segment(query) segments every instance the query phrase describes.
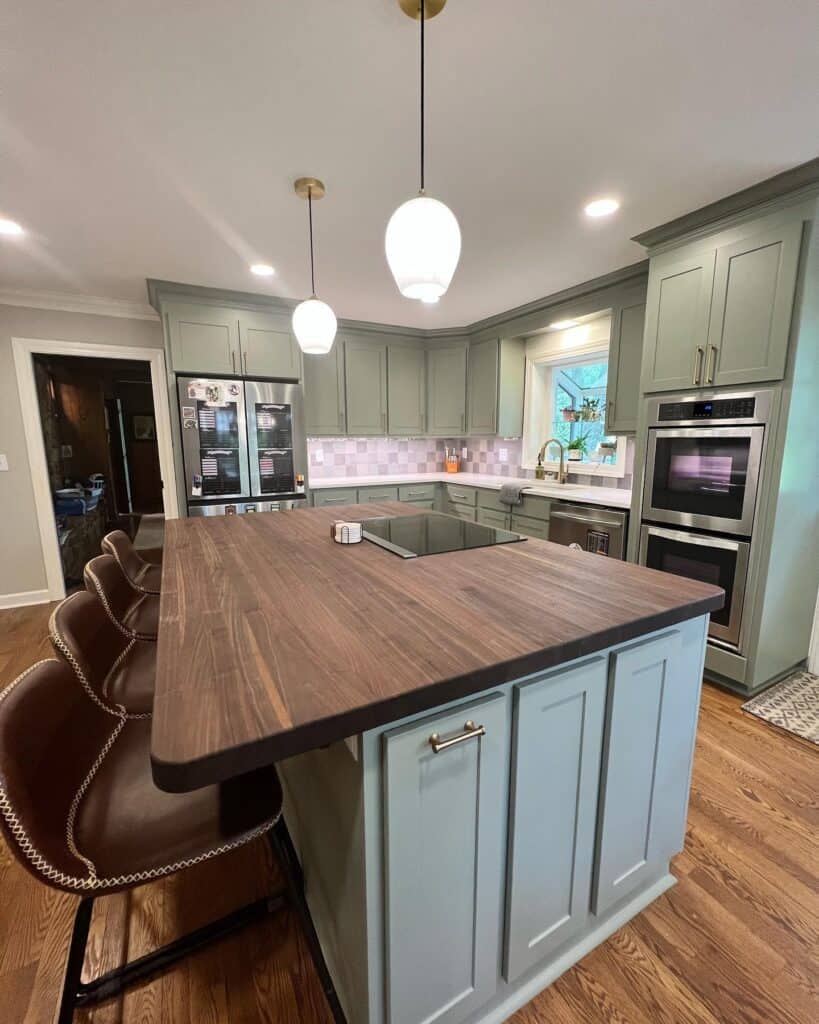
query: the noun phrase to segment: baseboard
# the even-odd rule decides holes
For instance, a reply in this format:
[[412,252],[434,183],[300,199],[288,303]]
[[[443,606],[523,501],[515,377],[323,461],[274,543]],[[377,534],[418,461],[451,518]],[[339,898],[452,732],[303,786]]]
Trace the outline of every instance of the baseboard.
[[0,594],[0,609],[8,609],[46,603],[50,601],[49,591],[46,589],[23,592],[4,594]]

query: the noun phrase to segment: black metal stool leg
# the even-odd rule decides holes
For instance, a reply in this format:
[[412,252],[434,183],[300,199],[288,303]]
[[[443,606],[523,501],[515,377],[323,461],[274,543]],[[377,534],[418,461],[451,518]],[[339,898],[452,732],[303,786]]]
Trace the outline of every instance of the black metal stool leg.
[[320,945],[304,894],[301,869],[294,847],[283,817],[282,817],[268,834],[269,840],[276,860],[282,871],[289,900],[297,916],[323,989],[328,1004],[336,1024],[346,1024],[346,1018],[342,1009]]
[[80,988],[81,976],[94,901],[93,897],[83,897],[76,911],[65,971],[60,1006],[56,1024],[72,1024],[77,995]]

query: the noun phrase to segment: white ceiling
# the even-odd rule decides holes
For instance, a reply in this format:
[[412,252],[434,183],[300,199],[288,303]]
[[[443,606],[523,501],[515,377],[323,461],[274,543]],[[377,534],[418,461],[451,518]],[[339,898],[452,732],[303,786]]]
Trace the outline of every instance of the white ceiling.
[[[462,227],[464,254],[450,290],[437,307],[426,307],[399,296],[384,260],[383,233],[392,210],[417,189],[417,25],[399,12],[396,0],[201,0],[197,3],[119,0],[27,0],[6,5],[0,26],[0,215],[20,221],[30,233],[21,240],[0,239],[0,288],[32,289],[146,301],[146,276],[300,298],[309,290],[305,205],[292,194],[292,179],[306,173],[325,179],[329,195],[316,207],[317,289],[340,316],[433,328],[471,322],[639,260],[644,254],[630,236],[816,156],[819,135],[819,4],[814,0],[686,0],[685,4],[639,0],[450,0],[444,13],[428,26],[428,191],[450,204]],[[580,210],[589,198],[612,194],[622,199],[622,211],[606,221],[590,222]],[[263,282],[246,269],[255,260],[270,261],[279,275]]]

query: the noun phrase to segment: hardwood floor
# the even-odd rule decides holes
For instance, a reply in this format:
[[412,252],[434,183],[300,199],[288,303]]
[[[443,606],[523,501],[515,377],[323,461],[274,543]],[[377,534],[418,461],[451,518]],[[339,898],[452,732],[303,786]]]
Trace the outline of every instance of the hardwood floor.
[[[819,790],[819,750],[740,712],[740,699],[706,685],[702,703],[686,847],[672,867],[680,883],[515,1015],[513,1024],[805,1024],[819,1020]],[[314,1024],[329,1020],[306,950],[289,913],[263,922],[182,963],[163,977],[93,1011],[76,1013],[75,1024]],[[274,888],[266,844],[260,843],[127,894],[100,899],[95,911],[85,971],[106,970]],[[75,900],[48,888],[26,874],[0,842],[0,1018],[4,1024],[50,1024],[57,1000]],[[51,655],[45,631],[51,606],[0,612],[0,688],[36,659]]]

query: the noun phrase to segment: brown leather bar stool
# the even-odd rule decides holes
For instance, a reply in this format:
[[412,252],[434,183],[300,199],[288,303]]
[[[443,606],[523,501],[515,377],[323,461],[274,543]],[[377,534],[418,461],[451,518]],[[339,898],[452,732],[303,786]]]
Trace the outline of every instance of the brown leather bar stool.
[[49,624],[50,639],[57,654],[67,661],[92,699],[99,700],[110,710],[124,710],[129,717],[151,715],[155,687],[156,645],[153,641],[128,638],[110,618],[96,594],[79,590],[62,601],[52,613]]
[[157,640],[160,598],[156,595],[135,591],[114,557],[108,554],[95,557],[85,565],[84,579],[87,590],[96,593],[113,622],[128,638],[146,640]]
[[[45,884],[80,896],[68,955],[57,1024],[71,1024],[75,1008],[96,1004],[157,973],[194,951],[283,906],[287,897],[299,917],[336,1022],[343,1024],[344,1017],[315,934],[292,857],[292,845],[282,815],[282,793],[275,768],[260,769],[227,783],[180,795],[162,792],[153,785],[149,756],[150,720],[128,719],[91,700],[65,661],[42,661],[26,671],[0,693],[0,825],[11,850],[26,869]],[[285,890],[263,899],[85,984],[81,977],[94,899],[126,890],[228,852],[263,835],[268,835],[285,879]]]
[[141,558],[127,534],[121,530],[116,530],[106,534],[101,543],[103,553],[113,555],[132,587],[136,590],[144,593],[158,595],[161,589],[161,565],[150,563]]

